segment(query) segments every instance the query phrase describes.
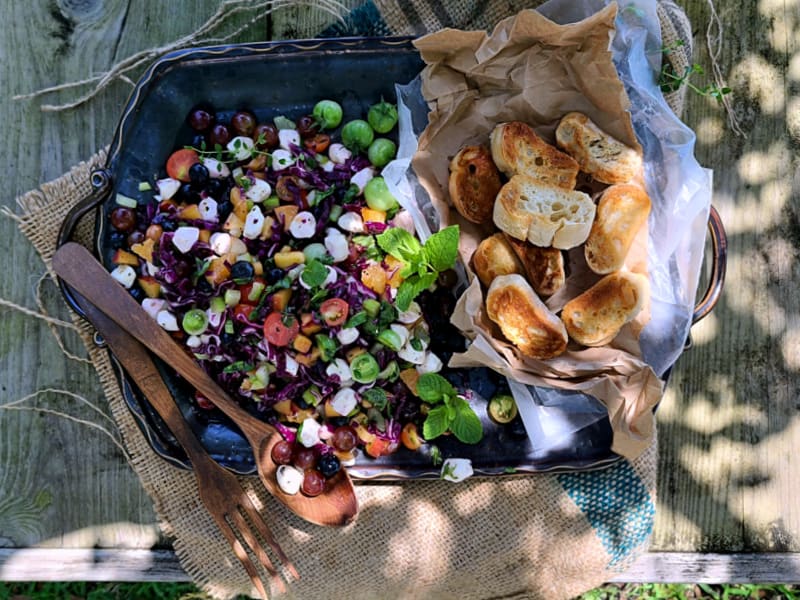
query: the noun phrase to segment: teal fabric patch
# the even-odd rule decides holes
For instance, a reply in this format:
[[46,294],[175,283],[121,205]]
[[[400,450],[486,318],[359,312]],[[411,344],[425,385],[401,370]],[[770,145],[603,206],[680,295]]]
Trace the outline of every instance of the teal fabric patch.
[[379,11],[372,1],[368,1],[352,10],[343,17],[343,22],[338,21],[323,31],[319,36],[324,37],[349,37],[353,36],[374,37],[382,37],[394,35],[382,17]]
[[648,539],[653,529],[655,513],[655,506],[646,488],[628,461],[621,462],[605,470],[592,472],[559,474],[557,479],[567,494],[583,513],[594,530],[610,557],[609,568],[613,568],[623,562]]

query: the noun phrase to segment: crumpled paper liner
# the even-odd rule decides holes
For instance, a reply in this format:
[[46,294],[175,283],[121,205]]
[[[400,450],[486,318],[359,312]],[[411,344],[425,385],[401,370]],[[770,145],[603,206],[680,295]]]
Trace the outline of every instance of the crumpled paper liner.
[[[427,65],[422,74],[422,92],[430,106],[429,125],[420,136],[418,150],[411,164],[441,218],[442,227],[456,222],[461,228],[460,257],[469,270],[470,259],[479,242],[496,230],[493,224],[476,225],[464,220],[448,203],[449,159],[467,144],[488,144],[490,131],[499,123],[518,119],[532,125],[545,140],[554,143],[554,131],[561,117],[569,111],[583,111],[605,131],[632,147],[639,148],[628,111],[629,101],[614,64],[610,48],[617,9],[614,3],[581,22],[564,25],[557,24],[531,9],[500,22],[491,34],[448,29],[419,38],[415,43]],[[467,351],[452,358],[450,367],[487,366],[518,382],[549,388],[579,390],[601,400],[607,408],[614,435],[612,451],[628,458],[635,458],[649,446],[653,433],[653,408],[662,397],[663,383],[643,359],[638,338],[650,315],[647,306],[608,346],[587,349],[571,342],[565,355],[546,361],[527,358],[504,339],[497,326],[485,314],[481,282],[470,272],[470,285],[461,296],[451,321],[472,341]],[[564,288],[546,301],[550,309],[557,313],[567,302],[601,279],[586,266],[582,245],[568,252],[569,277]],[[625,269],[647,275],[648,228],[642,228],[626,260]]]

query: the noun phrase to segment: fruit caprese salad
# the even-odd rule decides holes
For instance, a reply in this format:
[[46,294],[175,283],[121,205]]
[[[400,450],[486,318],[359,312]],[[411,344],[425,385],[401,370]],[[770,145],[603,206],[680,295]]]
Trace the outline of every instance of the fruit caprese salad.
[[[459,235],[457,227],[444,228],[422,243],[414,234],[414,226],[389,189],[380,172],[395,156],[396,146],[391,137],[398,121],[396,106],[381,100],[365,114],[344,122],[344,110],[336,100],[320,100],[308,115],[262,117],[246,109],[227,115],[203,104],[192,109],[186,119],[195,137],[169,155],[162,174],[140,184],[138,198],[118,194],[108,216],[114,267],[111,275],[139,301],[146,312],[177,339],[224,389],[278,428],[284,439],[273,450],[273,459],[281,465],[277,480],[286,493],[320,494],[327,480],[363,452],[374,458],[393,453],[402,446],[413,451],[442,434],[452,434],[465,443],[477,443],[482,437],[481,421],[441,372],[444,360],[431,348],[432,324],[423,307],[438,305],[437,295],[453,283]],[[205,397],[194,398],[200,410],[215,410]]]

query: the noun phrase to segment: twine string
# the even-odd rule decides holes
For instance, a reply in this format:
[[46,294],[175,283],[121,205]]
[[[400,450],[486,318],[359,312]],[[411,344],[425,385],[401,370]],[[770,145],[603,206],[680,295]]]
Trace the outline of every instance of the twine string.
[[[709,21],[706,31],[706,43],[715,83],[718,89],[722,89],[726,87],[726,83],[721,70],[720,61],[724,31],[724,27],[718,14],[713,0],[707,0],[710,14]],[[741,129],[739,121],[734,111],[729,94],[722,94],[720,99],[726,111],[729,125],[732,131],[738,135],[747,138],[746,133]]]

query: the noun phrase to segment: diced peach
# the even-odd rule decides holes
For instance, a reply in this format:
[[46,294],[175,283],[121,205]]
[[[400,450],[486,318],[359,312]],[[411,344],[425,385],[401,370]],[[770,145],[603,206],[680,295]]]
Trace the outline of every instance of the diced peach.
[[273,409],[279,414],[286,415],[292,414],[295,410],[290,399],[285,399],[277,402],[273,405]]
[[409,368],[400,371],[400,378],[403,382],[414,395],[417,395],[417,383],[419,379],[420,375],[416,368]]
[[348,363],[352,362],[354,358],[367,351],[363,348],[357,346],[350,349],[346,352],[345,357]]
[[189,171],[190,167],[200,161],[198,154],[194,150],[188,149],[181,149],[172,153],[168,159],[166,165],[166,170],[169,177],[185,182],[190,182]]
[[384,438],[377,437],[365,445],[365,451],[370,457],[377,458],[394,453],[399,448],[399,444]]
[[312,346],[312,340],[306,336],[302,334],[298,334],[295,338],[292,344],[293,348],[298,352],[302,354],[305,354],[309,352]]
[[207,281],[213,285],[218,285],[227,280],[230,275],[230,269],[226,263],[225,259],[220,257],[212,259],[209,267],[204,275]]
[[155,243],[154,239],[146,238],[143,242],[134,244],[131,247],[132,252],[138,256],[151,263],[153,262],[153,252]]
[[178,218],[186,220],[199,220],[203,218],[200,212],[197,204],[188,204],[180,207],[178,213]]
[[362,283],[375,292],[382,295],[385,291],[387,280],[386,273],[383,268],[379,263],[372,263],[364,269],[361,274],[361,279]]
[[298,205],[281,205],[273,209],[277,219],[283,226],[284,232],[288,231],[292,221],[299,211]]
[[259,276],[263,275],[263,264],[258,260],[253,260],[252,264],[254,268],[254,275]]
[[366,444],[373,442],[376,438],[375,434],[370,433],[364,425],[356,422],[351,425],[354,429],[359,440]]
[[309,353],[305,354],[300,354],[295,356],[295,360],[299,363],[307,367],[311,367],[316,363],[319,358],[321,352],[318,347],[313,347]]
[[361,214],[363,222],[366,223],[370,222],[385,223],[386,217],[386,212],[384,211],[372,209],[368,207],[361,208]]
[[291,297],[292,291],[288,288],[284,289],[278,290],[272,295],[271,302],[272,311],[281,312],[285,311]]
[[203,242],[204,243],[209,243],[212,232],[209,230],[205,229],[201,229],[199,232],[199,241]]
[[404,265],[404,263],[398,259],[388,254],[384,260],[386,265],[387,279],[387,283],[393,288],[399,287],[404,278],[399,274]]
[[238,238],[241,237],[244,225],[244,220],[239,218],[235,213],[231,213],[228,217],[223,225],[223,230],[227,232],[231,235]]
[[313,315],[310,313],[303,313],[300,317],[300,328],[302,333],[308,336],[318,332],[322,329],[322,325],[313,321]]
[[271,215],[266,215],[264,219],[264,223],[262,227],[262,231],[260,237],[261,240],[266,240],[270,238],[272,234],[275,220]]
[[137,266],[139,265],[139,261],[138,257],[134,254],[130,252],[123,249],[117,249],[113,255],[112,262],[117,265],[126,265]]
[[283,269],[305,263],[305,254],[301,251],[291,251],[289,252],[279,252],[275,254],[273,258],[276,267]]
[[142,289],[149,298],[158,298],[161,294],[161,287],[158,281],[153,276],[140,276],[137,280]]
[[244,169],[248,169],[254,171],[263,171],[266,167],[266,158],[267,158],[265,154],[259,154],[252,158],[250,162],[244,165]]

